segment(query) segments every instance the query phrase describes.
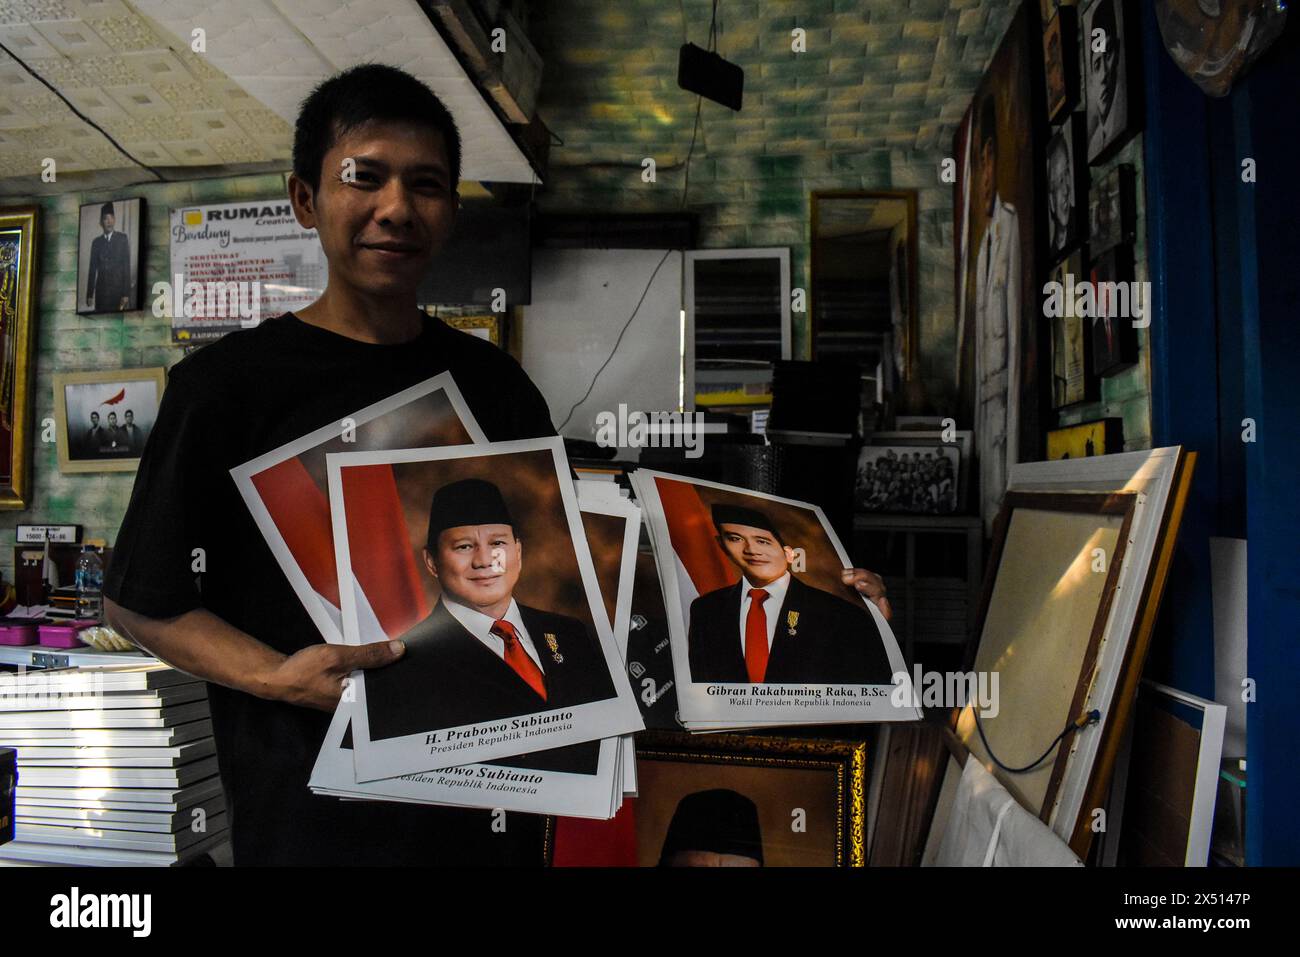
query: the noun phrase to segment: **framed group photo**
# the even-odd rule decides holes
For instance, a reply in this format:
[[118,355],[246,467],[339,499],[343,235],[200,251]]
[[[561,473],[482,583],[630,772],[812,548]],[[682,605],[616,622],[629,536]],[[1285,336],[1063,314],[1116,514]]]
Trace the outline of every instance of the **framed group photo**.
[[132,471],[137,467],[146,441],[156,421],[166,376],[164,367],[69,373],[55,373],[54,378],[54,401],[56,417],[56,441],[60,471],[67,473],[89,472]]
[[869,512],[929,514],[951,514],[957,511],[960,467],[960,455],[958,447],[937,442],[928,447],[866,445],[859,454],[856,488],[857,508]]
[[139,197],[91,203],[80,207],[78,241],[77,314],[117,313],[140,309],[140,295],[141,236],[143,231],[144,200]]

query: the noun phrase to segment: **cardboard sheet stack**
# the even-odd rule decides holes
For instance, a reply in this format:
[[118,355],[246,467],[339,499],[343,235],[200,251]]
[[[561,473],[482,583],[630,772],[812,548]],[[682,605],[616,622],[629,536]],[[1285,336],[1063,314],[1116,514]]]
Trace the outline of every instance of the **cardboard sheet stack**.
[[172,866],[213,849],[225,839],[227,827],[205,684],[159,663],[70,668],[0,675],[0,746],[15,748],[18,766],[14,842],[0,846],[0,863]]

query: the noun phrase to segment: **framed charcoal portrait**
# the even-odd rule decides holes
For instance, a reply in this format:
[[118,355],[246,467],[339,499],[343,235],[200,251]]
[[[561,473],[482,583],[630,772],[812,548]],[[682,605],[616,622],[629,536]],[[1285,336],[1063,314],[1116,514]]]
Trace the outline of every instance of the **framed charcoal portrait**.
[[1108,171],[1096,181],[1089,198],[1089,244],[1094,256],[1103,253],[1122,243],[1133,243],[1135,238],[1136,202],[1136,175],[1133,165],[1122,164]]
[[1130,288],[1134,277],[1133,247],[1124,245],[1115,247],[1093,259],[1089,277],[1095,291],[1094,313],[1091,324],[1093,371],[1096,376],[1108,377],[1137,362],[1138,356],[1137,334],[1125,303],[1130,296],[1120,285]]
[[1114,0],[1095,0],[1083,13],[1083,46],[1089,164],[1096,165],[1111,157],[1141,126],[1142,104],[1141,77],[1138,64],[1140,41],[1135,12],[1138,4]]
[[144,200],[139,197],[86,204],[80,207],[78,245],[77,314],[114,313],[140,309],[141,236],[143,231]]
[[132,471],[137,467],[146,441],[156,421],[166,375],[163,367],[137,369],[54,374],[54,398],[57,424],[56,439],[60,471],[67,473],[120,471]]
[[1088,169],[1083,149],[1084,117],[1074,112],[1057,130],[1047,144],[1048,221],[1048,261],[1054,263],[1079,245],[1083,238],[1085,224],[1085,200],[1088,195]]
[[1046,100],[1048,121],[1054,124],[1070,116],[1079,100],[1079,75],[1077,22],[1077,10],[1071,6],[1061,8],[1045,25],[1043,35],[1044,73],[1046,85]]
[[[1050,318],[1052,325],[1052,407],[1059,409],[1098,398],[1097,380],[1092,374],[1092,340],[1084,320],[1075,309],[1073,297],[1066,295],[1063,299],[1062,316]],[[1069,291],[1076,284],[1085,281],[1082,252],[1075,252],[1056,266],[1052,272],[1050,279]]]
[[649,732],[638,736],[638,794],[635,818],[637,863],[641,866],[698,867],[865,866],[865,824],[866,745],[862,742],[725,734],[700,736],[681,733]]
[[960,454],[956,446],[936,442],[928,447],[886,446],[869,445],[863,447],[859,455],[856,484],[856,504],[860,510],[870,512],[927,514],[952,514],[957,510],[960,467]]

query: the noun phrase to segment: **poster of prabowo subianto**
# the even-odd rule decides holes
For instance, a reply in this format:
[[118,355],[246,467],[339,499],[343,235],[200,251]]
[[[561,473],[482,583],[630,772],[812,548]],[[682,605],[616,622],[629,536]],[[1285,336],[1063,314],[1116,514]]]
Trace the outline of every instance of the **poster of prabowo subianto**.
[[173,342],[186,343],[214,339],[234,330],[255,325],[264,318],[303,307],[317,299],[326,285],[327,265],[315,229],[303,229],[296,220],[287,197],[235,203],[178,207],[170,215],[170,280],[152,287],[154,313],[171,316]]

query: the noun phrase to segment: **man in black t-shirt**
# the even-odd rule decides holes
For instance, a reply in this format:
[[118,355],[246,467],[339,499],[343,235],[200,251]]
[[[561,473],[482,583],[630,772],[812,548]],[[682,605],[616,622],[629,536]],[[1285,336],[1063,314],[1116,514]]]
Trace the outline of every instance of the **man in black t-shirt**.
[[[502,832],[489,811],[336,799],[312,795],[306,783],[346,677],[354,670],[384,667],[405,652],[400,640],[357,647],[325,644],[286,580],[228,474],[233,467],[361,409],[443,371],[450,371],[475,418],[491,442],[556,434],[545,401],[515,360],[495,346],[432,319],[416,308],[417,289],[429,263],[452,231],[460,167],[460,139],[449,113],[426,86],[398,69],[364,64],[325,81],[305,100],[296,123],[290,197],[300,225],[316,229],[329,264],[327,289],[313,305],[222,338],[175,364],[142,455],[134,489],[104,582],[108,622],[165,662],[208,681],[212,718],[236,864],[541,864],[544,818],[511,813]],[[864,593],[881,594],[878,577],[847,569]]]

